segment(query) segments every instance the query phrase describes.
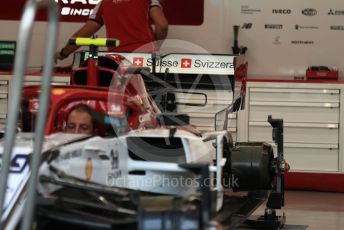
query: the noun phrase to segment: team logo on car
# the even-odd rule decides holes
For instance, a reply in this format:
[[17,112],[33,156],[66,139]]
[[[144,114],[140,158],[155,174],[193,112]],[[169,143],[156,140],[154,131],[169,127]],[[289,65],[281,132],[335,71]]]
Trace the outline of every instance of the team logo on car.
[[[20,174],[21,173],[28,167],[30,160],[30,155],[28,154],[17,154],[11,159],[10,164],[10,168],[9,172],[12,173]],[[0,171],[2,167],[2,155],[0,155]]]
[[192,59],[188,58],[182,58],[181,61],[181,68],[191,68],[192,64]]

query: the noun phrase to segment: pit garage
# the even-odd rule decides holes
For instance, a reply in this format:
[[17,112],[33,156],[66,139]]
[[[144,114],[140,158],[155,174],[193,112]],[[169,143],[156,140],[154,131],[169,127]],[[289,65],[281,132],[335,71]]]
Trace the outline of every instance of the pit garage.
[[[342,145],[342,85],[339,57],[315,50],[335,50],[337,42],[333,33],[340,33],[341,28],[333,19],[340,17],[342,11],[338,2],[331,0],[329,4],[304,2],[277,3],[267,0],[262,3],[200,0],[180,1],[150,1],[148,10],[161,9],[168,21],[168,33],[156,50],[149,52],[145,48],[128,51],[124,49],[126,40],[107,37],[108,33],[104,27],[91,37],[71,36],[88,18],[97,21],[91,14],[101,9],[102,1],[79,1],[21,0],[17,9],[8,0],[1,11],[0,24],[7,33],[0,37],[0,119],[2,132],[0,141],[1,165],[0,185],[1,229],[59,229],[63,228],[84,229],[193,229],[340,229],[344,222],[344,212],[341,208],[344,188]],[[324,34],[325,26],[330,42],[323,45],[312,33]],[[153,32],[160,30],[154,14],[150,14]],[[112,1],[114,5],[129,4],[134,0]],[[69,47],[81,47],[67,56]],[[294,31],[285,35],[289,27]]]

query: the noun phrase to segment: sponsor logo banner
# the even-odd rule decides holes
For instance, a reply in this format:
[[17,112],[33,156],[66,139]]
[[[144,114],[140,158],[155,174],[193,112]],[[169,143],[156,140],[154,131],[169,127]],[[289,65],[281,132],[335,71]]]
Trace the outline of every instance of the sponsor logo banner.
[[283,29],[283,25],[281,24],[265,24],[265,29]]
[[336,10],[330,9],[328,13],[328,15],[336,16],[340,16],[344,15],[344,10]]
[[[182,74],[206,74],[229,75],[234,75],[234,56],[228,55],[194,54],[170,54],[162,58],[157,58],[156,63],[156,73],[164,73],[168,69],[169,73]],[[144,67],[148,67],[152,68],[153,62],[151,54],[147,53],[99,53],[99,55],[118,55],[118,54],[123,56],[137,66]]]
[[[9,173],[17,173],[19,174],[23,172],[25,168],[29,165],[30,155],[28,154],[19,154],[19,153],[17,154],[11,158],[10,165]],[[0,170],[2,167],[2,155],[0,155]]]
[[319,29],[319,27],[317,26],[308,26],[300,25],[296,24],[295,27],[296,30],[307,29]]
[[[204,0],[190,0],[186,1],[182,0],[164,0],[162,2],[163,8],[170,25],[202,25],[204,18]],[[88,18],[96,4],[102,1],[100,0],[55,0],[58,4],[60,8],[60,21],[65,22],[85,22]],[[24,7],[27,0],[2,0],[0,10],[0,20],[20,20],[21,18]],[[41,21],[47,21],[47,14],[45,8],[37,12],[36,20]],[[113,3],[117,3],[125,0],[117,0]]]
[[331,25],[330,28],[330,30],[344,30],[344,25]]
[[292,13],[291,9],[272,9],[272,13],[275,14],[291,14]]
[[299,40],[295,40],[291,41],[291,44],[302,45],[309,45],[314,44],[314,41]]
[[250,8],[250,6],[246,5],[242,5],[241,8],[241,14],[252,14],[261,13],[261,9]]
[[306,16],[313,16],[317,15],[317,10],[312,8],[307,8],[302,10],[302,14]]
[[240,28],[245,29],[251,29],[253,25],[253,23],[243,23],[242,27]]
[[144,58],[142,57],[134,57],[132,62],[133,64],[134,65],[138,67],[143,67],[144,63]]
[[191,68],[192,66],[192,59],[190,58],[182,58],[181,61],[181,65],[180,63],[181,67],[182,68]]
[[[14,149],[10,163],[10,168],[7,185],[6,189],[6,193],[3,211],[3,218],[7,217],[14,206],[16,202],[18,196],[22,193],[25,188],[26,181],[27,181],[30,175],[29,170],[29,166],[32,150],[33,150],[31,145],[30,147],[28,143],[28,146],[22,147],[17,147]],[[2,164],[2,153],[0,153],[0,169]],[[3,147],[2,150],[3,152]]]

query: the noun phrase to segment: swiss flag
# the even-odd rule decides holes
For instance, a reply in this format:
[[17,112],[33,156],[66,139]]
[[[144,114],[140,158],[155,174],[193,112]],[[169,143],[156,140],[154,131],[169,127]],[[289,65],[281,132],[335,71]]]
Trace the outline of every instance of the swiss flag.
[[191,68],[192,64],[192,59],[188,58],[182,58],[181,61],[181,68]]
[[139,57],[134,57],[133,60],[133,65],[139,67],[143,67],[144,63],[144,58],[141,57],[137,58]]

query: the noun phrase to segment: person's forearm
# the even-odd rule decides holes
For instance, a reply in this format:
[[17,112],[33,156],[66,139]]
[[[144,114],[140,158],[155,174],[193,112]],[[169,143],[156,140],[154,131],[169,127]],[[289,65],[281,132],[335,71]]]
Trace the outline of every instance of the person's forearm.
[[150,16],[154,25],[155,29],[154,31],[155,35],[155,39],[160,47],[162,43],[166,38],[168,33],[168,22],[161,8],[159,7],[152,7],[150,10]]
[[160,47],[162,46],[162,44],[166,38],[168,33],[168,29],[166,28],[162,28],[156,27],[155,30],[155,37],[157,45]]
[[155,31],[155,36],[156,40],[162,40],[166,39],[168,32],[168,27],[162,27],[156,26]]
[[61,48],[60,55],[63,57],[68,57],[68,56],[79,48],[79,46],[73,45],[71,45],[67,43],[62,49]]

